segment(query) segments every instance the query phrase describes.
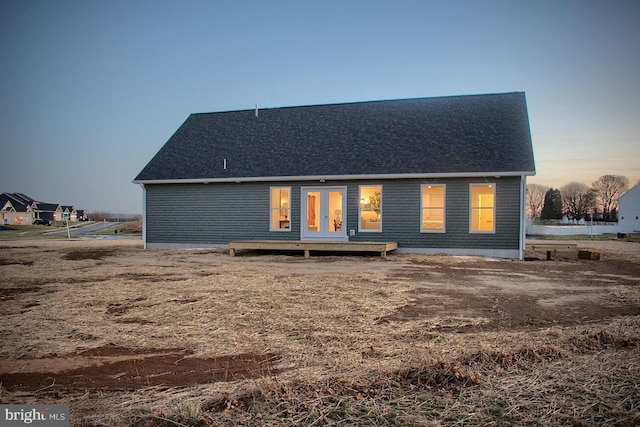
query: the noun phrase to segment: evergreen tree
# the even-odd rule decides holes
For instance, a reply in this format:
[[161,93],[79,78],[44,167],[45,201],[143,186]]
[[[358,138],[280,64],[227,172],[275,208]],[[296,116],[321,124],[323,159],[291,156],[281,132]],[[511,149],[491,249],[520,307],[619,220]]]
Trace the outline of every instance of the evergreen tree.
[[562,203],[562,199],[561,192],[557,189],[550,188],[545,195],[544,204],[541,213],[541,220],[562,219],[563,214]]

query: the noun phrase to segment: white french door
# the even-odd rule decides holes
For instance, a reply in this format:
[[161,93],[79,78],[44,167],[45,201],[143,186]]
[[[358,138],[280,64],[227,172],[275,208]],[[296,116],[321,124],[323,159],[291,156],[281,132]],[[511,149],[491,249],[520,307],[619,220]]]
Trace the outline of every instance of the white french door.
[[347,240],[346,223],[346,187],[302,187],[301,219],[302,221],[301,228],[301,240]]

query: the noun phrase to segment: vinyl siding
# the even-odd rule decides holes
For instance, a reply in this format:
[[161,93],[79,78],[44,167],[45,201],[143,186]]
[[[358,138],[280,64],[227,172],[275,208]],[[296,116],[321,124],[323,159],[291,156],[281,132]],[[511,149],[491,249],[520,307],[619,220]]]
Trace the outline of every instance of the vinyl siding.
[[[258,183],[244,184],[226,183],[224,184],[196,184],[146,185],[146,237],[148,243],[162,243],[192,245],[223,245],[232,240],[249,239],[299,239],[299,226],[292,217],[292,232],[269,232],[269,184]],[[299,210],[299,197],[293,197],[291,205],[292,213]]]
[[[519,243],[520,211],[520,177],[498,178],[491,177],[483,179],[399,180],[358,182],[358,184],[367,185],[383,184],[382,203],[382,233],[370,233],[360,232],[349,239],[353,241],[397,241],[400,247],[417,248],[463,248],[486,249],[518,249]],[[469,218],[470,213],[469,200],[469,184],[482,184],[491,183],[496,185],[495,233],[486,233],[480,234],[470,233]],[[420,191],[421,184],[446,184],[445,217],[446,233],[420,233],[421,216]],[[359,202],[358,186],[350,184],[348,191],[348,229],[358,229],[357,206]]]
[[[264,240],[268,239],[287,240],[300,240],[300,202],[302,186],[347,186],[347,210],[346,231],[355,230],[356,235],[348,237],[350,241],[394,241],[405,248],[496,249],[517,250],[519,245],[520,210],[520,177],[487,177],[428,180],[421,179],[401,180],[331,181],[324,183],[314,182],[238,183],[146,185],[146,237],[148,243],[192,245],[224,245],[233,240]],[[469,185],[474,183],[481,184],[491,183],[496,185],[495,233],[479,234],[469,233]],[[420,233],[420,185],[429,184],[446,184],[446,233]],[[359,185],[382,185],[382,232],[358,232]],[[269,231],[269,189],[273,186],[291,187],[291,232]]]

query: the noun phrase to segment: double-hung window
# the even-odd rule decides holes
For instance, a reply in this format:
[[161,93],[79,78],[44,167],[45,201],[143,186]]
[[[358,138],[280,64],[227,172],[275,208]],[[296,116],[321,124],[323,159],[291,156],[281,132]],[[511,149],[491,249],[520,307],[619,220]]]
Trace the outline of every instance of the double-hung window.
[[422,184],[421,189],[421,232],[428,233],[445,233],[445,197],[446,189],[445,185]]
[[495,233],[495,184],[470,184],[470,232],[475,233]]
[[290,223],[291,217],[290,213],[291,189],[290,187],[271,187],[270,192],[270,231],[291,231]]
[[382,232],[382,187],[380,184],[375,186],[360,186],[360,192],[359,196],[360,200],[359,207],[359,232]]

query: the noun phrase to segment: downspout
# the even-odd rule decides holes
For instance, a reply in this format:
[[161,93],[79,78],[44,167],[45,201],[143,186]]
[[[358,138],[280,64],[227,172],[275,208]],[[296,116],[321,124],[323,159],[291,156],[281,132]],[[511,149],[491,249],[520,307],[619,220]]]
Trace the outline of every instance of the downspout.
[[146,227],[146,219],[147,215],[146,208],[146,188],[144,184],[140,184],[141,187],[143,191],[142,217],[142,231],[143,249],[147,249]]
[[521,178],[520,199],[521,197],[520,206],[520,229],[519,256],[519,260],[524,260],[524,253],[526,234],[526,176],[522,174]]

